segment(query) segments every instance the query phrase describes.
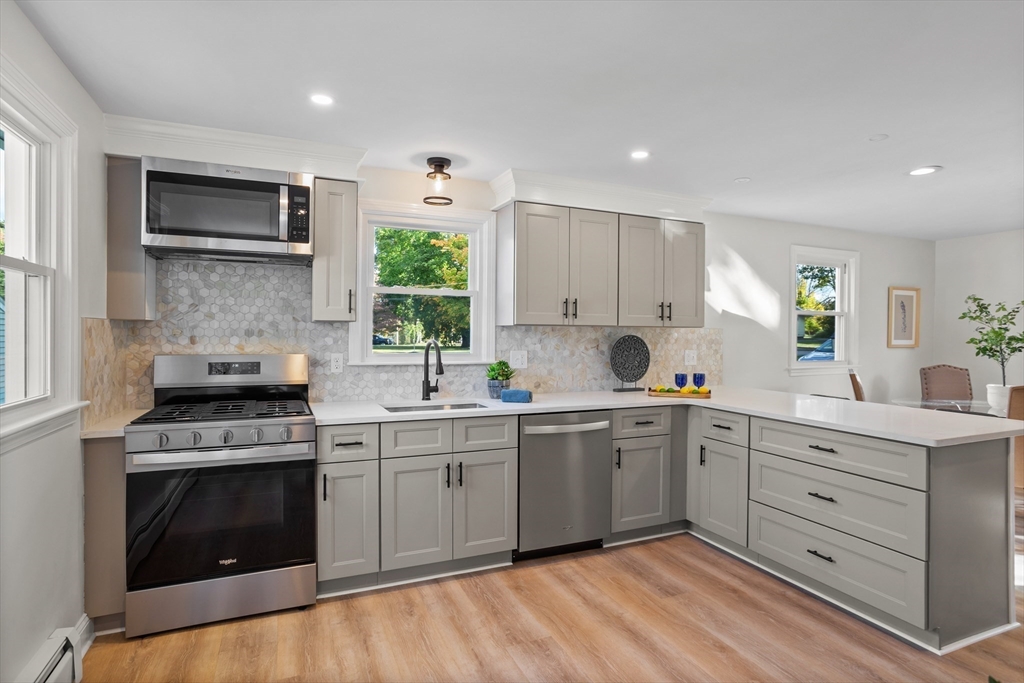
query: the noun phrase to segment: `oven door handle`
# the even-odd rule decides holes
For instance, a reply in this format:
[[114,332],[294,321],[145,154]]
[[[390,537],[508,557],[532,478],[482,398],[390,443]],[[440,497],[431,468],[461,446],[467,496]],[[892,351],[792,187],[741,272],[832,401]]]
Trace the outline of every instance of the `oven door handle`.
[[155,453],[141,453],[131,454],[131,464],[137,467],[142,466],[146,469],[168,469],[167,465],[186,465],[192,467],[209,467],[236,463],[233,461],[266,461],[271,458],[276,461],[315,459],[314,442],[298,443],[217,450],[193,451],[179,451]]

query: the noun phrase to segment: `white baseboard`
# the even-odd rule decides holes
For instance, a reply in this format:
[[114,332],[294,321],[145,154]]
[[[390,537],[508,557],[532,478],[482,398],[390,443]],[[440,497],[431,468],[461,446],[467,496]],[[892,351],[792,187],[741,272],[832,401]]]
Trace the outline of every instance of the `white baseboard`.
[[84,613],[83,613],[74,627],[77,634],[78,634],[81,651],[83,657],[95,640],[96,633],[95,633],[92,620]]

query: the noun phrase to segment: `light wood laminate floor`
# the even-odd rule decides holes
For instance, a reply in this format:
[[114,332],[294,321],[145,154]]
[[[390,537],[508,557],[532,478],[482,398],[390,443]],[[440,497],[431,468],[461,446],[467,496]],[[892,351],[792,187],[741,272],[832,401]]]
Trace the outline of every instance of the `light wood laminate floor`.
[[[121,634],[100,636],[85,656],[85,681],[654,681],[986,681],[989,674],[1003,683],[1024,682],[1024,631],[1017,629],[940,658],[907,644],[686,534],[636,544],[527,562],[507,568],[322,601],[305,611],[294,610],[128,640]],[[1024,589],[1016,590],[1018,621],[1024,619]]]

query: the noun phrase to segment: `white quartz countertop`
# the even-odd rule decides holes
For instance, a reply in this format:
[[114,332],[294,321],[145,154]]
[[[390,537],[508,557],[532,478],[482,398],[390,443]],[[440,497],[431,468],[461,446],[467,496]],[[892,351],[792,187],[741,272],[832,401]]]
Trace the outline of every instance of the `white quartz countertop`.
[[80,439],[109,438],[124,437],[124,427],[131,422],[147,412],[147,410],[141,409],[131,409],[123,411],[105,419],[100,422],[80,431]]
[[383,406],[419,405],[421,401],[385,401],[323,402],[310,404],[318,426],[372,422],[388,422],[496,415],[517,415],[674,405],[696,405],[758,417],[818,427],[931,447],[939,447],[1006,438],[1024,434],[1024,422],[999,418],[962,414],[876,403],[860,402],[765,390],[728,387],[713,387],[711,400],[650,397],[646,393],[584,392],[534,395],[532,403],[523,404],[476,398],[433,399],[435,403],[477,402],[487,408],[412,412],[388,412]]

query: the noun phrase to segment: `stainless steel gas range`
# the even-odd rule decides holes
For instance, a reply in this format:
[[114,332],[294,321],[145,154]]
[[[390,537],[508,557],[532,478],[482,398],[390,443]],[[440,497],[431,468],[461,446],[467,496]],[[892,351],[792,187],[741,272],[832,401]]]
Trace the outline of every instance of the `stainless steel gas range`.
[[314,603],[316,590],[315,461],[315,422],[308,405],[308,364],[305,354],[279,355],[213,355],[157,356],[154,360],[155,408],[126,427],[126,568],[127,586],[125,624],[127,637]]

